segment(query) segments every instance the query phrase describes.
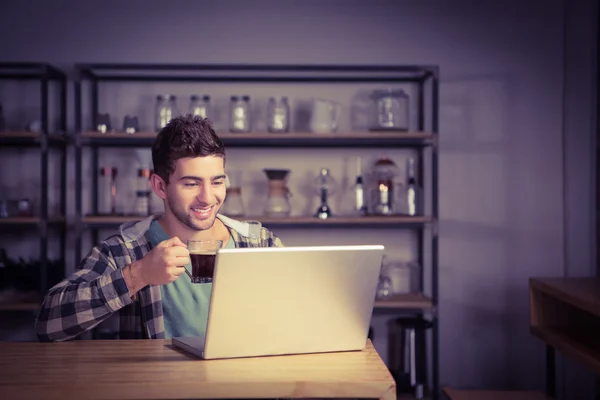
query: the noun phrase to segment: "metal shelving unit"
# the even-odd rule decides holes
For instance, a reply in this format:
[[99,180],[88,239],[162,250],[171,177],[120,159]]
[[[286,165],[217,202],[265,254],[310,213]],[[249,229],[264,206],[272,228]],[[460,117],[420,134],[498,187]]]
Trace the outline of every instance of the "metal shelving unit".
[[[192,65],[140,64],[77,64],[79,78],[75,85],[76,121],[75,149],[77,234],[76,253],[77,263],[81,257],[81,238],[84,231],[90,230],[95,243],[99,229],[115,227],[136,217],[107,217],[82,215],[82,148],[91,148],[93,170],[98,171],[98,152],[101,147],[116,147],[149,148],[156,136],[156,132],[139,132],[131,135],[121,132],[102,134],[91,130],[83,125],[82,86],[89,88],[91,126],[96,126],[96,117],[99,111],[99,91],[101,83],[114,82],[200,82],[223,83],[317,83],[338,85],[364,83],[410,83],[418,85],[416,93],[418,110],[416,131],[410,132],[340,132],[330,135],[317,135],[305,132],[293,132],[282,134],[254,132],[248,134],[218,133],[228,148],[408,148],[417,150],[419,157],[419,175],[423,185],[425,151],[429,151],[428,166],[431,176],[428,210],[425,216],[413,217],[402,216],[380,217],[333,218],[324,221],[309,217],[294,217],[279,219],[255,217],[266,226],[305,229],[345,228],[410,229],[418,233],[418,248],[421,271],[421,293],[397,296],[376,303],[375,309],[386,313],[403,311],[425,316],[431,319],[431,357],[432,385],[429,389],[434,399],[439,397],[439,328],[437,311],[438,295],[438,126],[439,72],[437,66],[382,66],[282,65]],[[98,213],[98,177],[96,173],[92,178],[92,214]],[[425,258],[430,269],[429,293],[425,294],[423,270]]]
[[[39,240],[41,265],[40,276],[40,295],[48,289],[47,275],[48,255],[48,242],[51,231],[58,231],[60,242],[60,260],[66,260],[65,250],[66,230],[65,218],[66,214],[66,180],[67,158],[67,143],[65,135],[67,129],[66,104],[67,77],[64,72],[53,66],[45,63],[27,63],[5,62],[0,64],[0,80],[5,81],[13,80],[22,81],[38,81],[40,86],[40,111],[39,118],[41,125],[40,133],[27,131],[0,131],[0,149],[21,148],[29,148],[39,152],[40,158],[40,172],[41,180],[39,209],[35,216],[0,218],[0,234],[9,234],[17,230],[37,233]],[[48,204],[48,178],[51,173],[60,174],[60,215],[49,215]],[[51,85],[56,85],[58,92],[58,128],[52,128],[50,123]],[[60,151],[60,171],[51,171],[49,167],[49,153],[54,150]],[[32,305],[28,304],[1,304],[0,310],[26,310],[31,309]],[[18,170],[12,172],[18,174]]]

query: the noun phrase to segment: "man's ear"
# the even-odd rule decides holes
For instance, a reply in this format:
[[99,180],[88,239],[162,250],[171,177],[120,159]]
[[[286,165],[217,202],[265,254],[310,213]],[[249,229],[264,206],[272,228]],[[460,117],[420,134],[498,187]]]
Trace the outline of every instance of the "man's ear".
[[150,183],[153,191],[155,192],[157,196],[164,200],[166,197],[166,183],[161,177],[156,174],[152,174],[150,179]]

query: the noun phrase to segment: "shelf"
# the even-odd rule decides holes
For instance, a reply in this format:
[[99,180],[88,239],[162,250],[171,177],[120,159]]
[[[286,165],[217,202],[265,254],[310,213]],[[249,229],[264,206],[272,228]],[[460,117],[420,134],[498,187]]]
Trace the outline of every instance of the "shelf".
[[36,311],[40,308],[40,304],[39,303],[27,302],[20,302],[16,303],[0,303],[0,311]]
[[600,317],[600,279],[580,278],[545,278],[541,279],[530,279],[531,287],[556,299],[582,310],[584,310],[596,316]]
[[530,310],[530,332],[542,340],[546,344],[559,351],[567,358],[570,358],[600,375],[600,343],[598,339],[600,335],[600,279],[593,277],[587,278],[531,278],[529,282]]
[[[44,138],[44,134],[35,132],[23,131],[0,131],[0,145],[7,146],[19,146],[36,147],[41,145]],[[60,134],[53,134],[48,136],[48,145],[66,145],[65,135]]]
[[[262,133],[258,132],[246,133],[217,133],[226,146],[233,147],[351,147],[371,148],[392,146],[399,147],[424,147],[432,144],[435,136],[431,133],[419,132],[407,132],[392,131],[388,132],[365,132],[324,134],[310,133]],[[98,147],[102,146],[111,147],[150,147],[156,138],[156,132],[140,132],[133,134],[128,134],[119,132],[104,134],[97,132],[85,132],[81,134],[82,144]]]
[[23,62],[0,62],[0,79],[40,79],[45,78],[66,80],[66,76],[65,73],[53,65],[45,63]]
[[417,310],[429,310],[433,309],[433,303],[431,299],[420,293],[410,293],[408,294],[395,295],[385,300],[376,300],[374,308],[377,309],[394,309]]
[[233,82],[256,83],[279,83],[284,82],[307,83],[356,83],[379,82],[389,84],[393,82],[409,82],[422,83],[429,78],[438,77],[438,67],[431,65],[376,66],[372,65],[302,65],[280,64],[276,65],[260,64],[233,65],[219,64],[116,64],[102,63],[100,64],[76,64],[77,69],[83,78],[99,81],[128,81],[132,82],[149,81],[188,82]]
[[[7,218],[0,218],[0,226],[13,225],[39,225],[43,220],[39,217],[9,217]],[[61,224],[65,222],[65,219],[62,217],[52,217],[48,219],[48,224],[52,225],[57,224]]]
[[583,328],[578,328],[575,326],[568,328],[567,327],[557,328],[530,326],[530,330],[532,334],[538,337],[546,343],[563,353],[564,355],[573,359],[585,366],[595,373],[600,375],[600,345],[598,341],[598,331],[594,330],[590,332]]
[[[329,219],[323,220],[313,217],[302,217],[272,218],[260,216],[248,217],[241,217],[240,220],[255,220],[260,221],[265,227],[294,227],[299,228],[304,227],[308,228],[321,227],[374,227],[383,228],[388,227],[393,228],[401,226],[407,226],[422,227],[426,224],[432,222],[432,217],[426,217],[394,216],[338,217],[333,217]],[[82,218],[82,223],[91,228],[99,228],[104,227],[108,228],[115,227],[126,222],[139,220],[145,217],[131,216],[87,216]]]

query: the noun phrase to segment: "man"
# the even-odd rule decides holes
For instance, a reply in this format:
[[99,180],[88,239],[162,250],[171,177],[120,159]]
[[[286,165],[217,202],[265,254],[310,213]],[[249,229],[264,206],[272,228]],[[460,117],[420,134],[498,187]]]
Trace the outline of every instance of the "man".
[[175,118],[159,132],[152,148],[154,171],[151,180],[153,190],[164,202],[165,211],[163,215],[121,225],[118,232],[94,247],[82,262],[80,270],[50,289],[45,298],[36,322],[36,333],[41,341],[62,341],[72,339],[108,320],[115,325],[120,339],[146,338],[165,338],[202,335],[206,328],[208,308],[212,284],[193,284],[185,273],[185,268],[191,269],[187,240],[219,239],[223,241],[223,247],[266,247],[283,246],[279,238],[256,222],[241,222],[226,217],[218,213],[225,199],[225,150],[222,142],[215,133],[208,120],[197,117],[187,116]]

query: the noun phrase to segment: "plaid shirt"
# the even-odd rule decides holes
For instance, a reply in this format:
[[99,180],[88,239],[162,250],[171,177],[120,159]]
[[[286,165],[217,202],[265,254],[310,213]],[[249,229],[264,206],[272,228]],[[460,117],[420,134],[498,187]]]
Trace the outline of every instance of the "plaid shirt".
[[[156,285],[149,285],[140,290],[133,299],[129,295],[129,291],[123,276],[123,268],[135,261],[142,259],[152,248],[147,238],[147,233],[154,216],[140,221],[126,223],[120,226],[119,233],[109,237],[93,248],[83,260],[78,271],[50,289],[46,296],[36,319],[35,328],[38,338],[42,341],[63,341],[71,339],[104,323],[110,323],[117,330],[119,339],[139,339],[143,338],[164,339],[164,322],[160,287]],[[227,226],[237,247],[282,247],[283,245],[278,237],[255,221],[241,222],[218,214],[219,219]]]

